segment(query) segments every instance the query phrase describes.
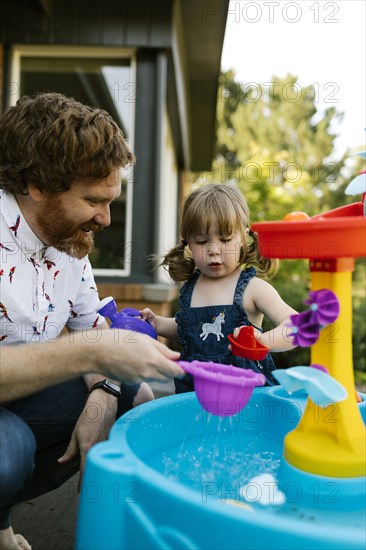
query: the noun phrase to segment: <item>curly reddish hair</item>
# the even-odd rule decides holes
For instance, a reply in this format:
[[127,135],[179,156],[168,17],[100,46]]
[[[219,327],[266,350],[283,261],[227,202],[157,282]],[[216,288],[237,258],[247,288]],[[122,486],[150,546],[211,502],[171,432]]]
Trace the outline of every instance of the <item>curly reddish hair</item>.
[[69,190],[73,182],[78,179],[93,181],[106,178],[114,169],[126,166],[135,160],[134,156],[125,141],[121,130],[106,111],[88,106],[58,93],[42,93],[35,96],[23,96],[15,106],[9,108],[0,118],[0,187],[14,195],[28,193],[28,184],[31,183],[41,191],[56,192]]

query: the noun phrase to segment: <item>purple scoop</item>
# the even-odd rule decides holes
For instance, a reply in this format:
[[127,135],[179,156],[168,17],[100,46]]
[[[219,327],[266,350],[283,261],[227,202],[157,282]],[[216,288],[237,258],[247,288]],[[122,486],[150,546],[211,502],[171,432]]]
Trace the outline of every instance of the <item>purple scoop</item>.
[[249,400],[255,386],[263,386],[266,380],[264,376],[249,369],[242,369],[231,365],[227,365],[211,362],[194,361],[190,362],[182,361],[177,362],[187,373],[191,374],[194,379],[194,385],[197,398],[200,403],[205,410],[210,413],[217,416],[230,416],[236,414],[242,410]]
[[146,334],[155,339],[157,338],[157,333],[151,324],[147,321],[143,320],[141,314],[137,309],[131,308],[126,308],[119,312],[118,312],[115,300],[111,297],[107,297],[100,302],[98,307],[97,312],[111,320],[111,328],[117,328]]

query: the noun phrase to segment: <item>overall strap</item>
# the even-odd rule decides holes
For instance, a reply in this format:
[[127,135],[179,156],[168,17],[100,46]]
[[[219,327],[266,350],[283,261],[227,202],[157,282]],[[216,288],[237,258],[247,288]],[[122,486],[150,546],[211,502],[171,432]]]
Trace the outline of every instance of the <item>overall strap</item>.
[[200,270],[195,270],[193,275],[189,280],[185,282],[180,291],[180,295],[179,297],[178,304],[180,308],[186,307],[190,307],[191,303],[192,294],[196,283],[200,274]]
[[252,278],[256,276],[256,270],[253,266],[248,268],[244,269],[241,273],[237,283],[234,295],[234,303],[235,303],[243,308],[243,295],[246,288],[249,282]]

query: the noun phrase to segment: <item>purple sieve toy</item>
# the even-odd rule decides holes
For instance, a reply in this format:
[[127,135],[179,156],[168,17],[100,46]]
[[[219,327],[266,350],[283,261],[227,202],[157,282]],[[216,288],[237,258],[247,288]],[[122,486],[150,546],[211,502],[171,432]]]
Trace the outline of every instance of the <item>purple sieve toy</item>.
[[133,308],[126,308],[119,312],[118,312],[115,300],[111,297],[106,297],[98,304],[97,312],[111,320],[111,328],[116,328],[134,331],[146,334],[155,339],[157,338],[157,333],[149,321],[142,320],[141,312]]
[[178,361],[179,365],[194,378],[194,385],[197,398],[204,410],[216,416],[230,416],[236,414],[242,410],[249,400],[255,386],[263,386],[266,380],[264,376],[249,369],[242,369],[231,365],[227,365],[211,362],[191,361],[193,362]]

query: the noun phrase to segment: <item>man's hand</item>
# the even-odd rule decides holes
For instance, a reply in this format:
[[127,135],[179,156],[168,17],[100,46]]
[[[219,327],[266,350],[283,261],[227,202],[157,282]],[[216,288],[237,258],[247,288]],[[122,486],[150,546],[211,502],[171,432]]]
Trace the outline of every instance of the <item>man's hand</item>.
[[80,487],[85,465],[87,452],[94,444],[107,439],[111,428],[116,419],[118,400],[115,396],[110,395],[101,389],[95,389],[89,396],[82,413],[77,421],[68,446],[63,456],[58,459],[58,462],[62,464],[72,459],[80,453],[80,468],[79,489]]
[[145,381],[157,380],[166,382],[175,377],[181,377],[185,374],[176,361],[180,358],[180,353],[172,350],[160,342],[146,335],[136,332],[118,329],[103,331],[97,346],[89,347],[88,354],[96,365],[91,370],[95,372],[105,373],[107,377],[127,383],[139,383]]

